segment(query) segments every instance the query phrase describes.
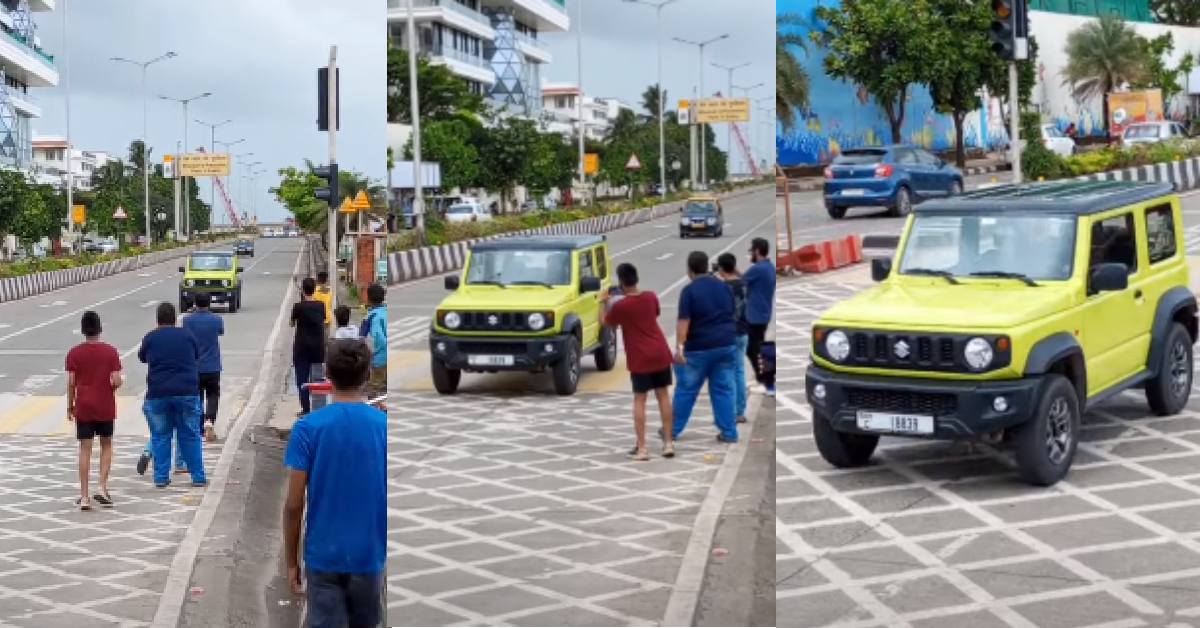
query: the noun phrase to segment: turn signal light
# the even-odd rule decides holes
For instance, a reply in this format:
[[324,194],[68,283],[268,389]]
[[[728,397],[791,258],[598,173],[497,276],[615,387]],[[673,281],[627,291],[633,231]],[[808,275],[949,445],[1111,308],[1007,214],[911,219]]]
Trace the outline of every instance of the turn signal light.
[[818,329],[814,329],[813,334],[814,340],[819,343],[824,341],[825,333],[826,333],[824,329]]
[[888,178],[892,176],[894,172],[893,166],[884,164],[876,167],[875,172],[875,178]]
[[1009,338],[1000,338],[996,344],[997,349],[1001,351],[1007,351],[1010,347]]

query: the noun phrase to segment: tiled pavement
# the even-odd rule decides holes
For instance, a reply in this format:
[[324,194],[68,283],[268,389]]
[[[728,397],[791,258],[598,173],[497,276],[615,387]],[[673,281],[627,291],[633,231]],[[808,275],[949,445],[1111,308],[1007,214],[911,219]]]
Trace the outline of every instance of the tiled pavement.
[[[112,626],[148,626],[155,612],[176,550],[195,514],[205,490],[191,488],[188,476],[174,476],[174,486],[156,490],[149,475],[137,476],[132,467],[146,440],[137,436],[116,437],[110,490],[116,507],[81,513],[73,503],[78,494],[75,441],[72,437],[2,434],[0,438],[0,627],[73,628],[102,628]],[[210,477],[222,447],[218,444],[205,444],[205,461]],[[98,464],[99,444],[94,445],[93,468]]]
[[807,362],[810,322],[826,307],[863,286],[809,278],[781,282],[777,299],[782,354],[777,443],[777,615],[780,626],[973,626],[1033,626],[1051,628],[1083,626],[1200,626],[1200,416],[1196,403],[1179,417],[1149,418],[1143,397],[1135,392],[1124,394],[1085,416],[1083,441],[1068,479],[1047,490],[1021,484],[1004,449],[885,438],[869,468],[840,471],[821,460],[811,441],[810,412],[803,398],[803,368]]
[[[725,455],[702,402],[680,445],[678,457],[634,464],[623,456],[633,441],[628,393],[580,393],[567,399],[548,395],[463,395],[444,397],[429,393],[394,393],[389,440],[389,540],[388,625],[655,625],[662,620],[696,514]],[[650,425],[658,421],[651,403]]]

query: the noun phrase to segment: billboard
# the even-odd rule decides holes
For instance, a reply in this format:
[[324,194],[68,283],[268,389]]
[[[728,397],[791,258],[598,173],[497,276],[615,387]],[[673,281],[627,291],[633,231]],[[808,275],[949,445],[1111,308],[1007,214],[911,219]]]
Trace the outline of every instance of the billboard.
[[737,122],[750,122],[750,100],[746,98],[732,99],[719,99],[710,98],[695,101],[695,122],[702,124]]
[[208,153],[192,153],[179,156],[179,174],[184,177],[197,177],[230,176],[230,158],[228,154]]
[[1110,122],[1110,135],[1115,136],[1121,136],[1125,128],[1132,124],[1149,121],[1159,121],[1164,119],[1164,111],[1161,90],[1157,89],[1144,90],[1125,92],[1117,92],[1108,94],[1108,98]]

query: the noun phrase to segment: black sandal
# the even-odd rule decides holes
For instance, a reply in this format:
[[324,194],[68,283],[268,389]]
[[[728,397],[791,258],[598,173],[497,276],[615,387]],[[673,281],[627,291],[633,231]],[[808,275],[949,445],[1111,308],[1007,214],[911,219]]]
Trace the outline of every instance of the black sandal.
[[105,508],[113,508],[113,502],[111,498],[107,492],[103,493],[93,495],[92,499]]

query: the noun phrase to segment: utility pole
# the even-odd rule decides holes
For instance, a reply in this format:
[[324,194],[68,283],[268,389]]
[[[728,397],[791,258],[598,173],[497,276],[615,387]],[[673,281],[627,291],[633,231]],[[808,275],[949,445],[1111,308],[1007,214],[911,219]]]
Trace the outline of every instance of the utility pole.
[[[185,238],[190,236],[191,229],[190,210],[190,189],[182,172],[182,156],[188,149],[188,125],[187,110],[190,102],[211,96],[212,92],[206,92],[189,98],[176,98],[159,95],[160,99],[176,102],[182,104],[183,136],[183,144],[176,165],[179,170],[176,174],[182,188],[184,197],[184,212],[182,224],[183,232]],[[177,231],[180,226],[177,222]]]
[[[337,64],[337,46],[333,44],[330,48],[327,77],[328,139],[329,164],[333,169],[336,177],[336,140],[340,117],[338,109],[339,101],[339,86]],[[337,269],[337,203],[334,199],[330,204],[328,219],[329,253],[327,257],[327,271],[329,275],[332,307],[336,307],[338,294],[337,285],[338,280]],[[253,178],[250,186],[253,194]],[[337,182],[331,182],[335,190]],[[253,207],[253,195],[251,202]]]
[[63,0],[62,10],[63,14],[62,28],[63,32],[63,45],[64,75],[66,79],[65,100],[65,122],[67,145],[66,149],[67,169],[67,218],[68,224],[67,231],[69,240],[74,240],[74,215],[73,192],[73,147],[71,135],[70,94],[70,80],[68,22],[67,0]]
[[415,17],[413,0],[407,0],[406,40],[408,45],[408,58],[410,85],[410,113],[412,124],[414,198],[412,206],[419,243],[423,246],[426,241],[424,201],[423,196],[421,128],[417,65],[418,43],[416,38]]
[[147,129],[148,111],[147,72],[149,66],[155,63],[173,58],[177,56],[175,52],[169,51],[158,57],[143,62],[120,57],[112,57],[112,61],[122,63],[128,63],[142,68],[143,131],[142,137],[143,147],[143,169],[145,225],[147,244],[152,243],[151,212],[149,201],[149,170],[151,166],[149,161],[150,151],[148,144],[148,133]]
[[659,147],[659,162],[660,182],[663,198],[667,193],[667,188],[665,172],[666,168],[664,118],[665,94],[662,79],[662,9],[679,0],[662,0],[656,4],[645,0],[625,0],[626,2],[646,5],[655,8],[656,13],[657,41],[657,75],[658,105]]
[[587,195],[587,187],[585,167],[585,131],[586,127],[583,112],[584,87],[583,82],[583,49],[582,45],[583,29],[583,0],[578,0],[577,4],[578,8],[577,22],[578,28],[576,32],[578,91],[576,106],[579,126],[578,139],[578,174],[581,188],[586,201]]
[[1019,143],[1019,83],[1017,63],[1014,61],[1009,63],[1009,91],[1010,113],[1011,158],[1013,183],[1018,184],[1022,182],[1021,158]]
[[[700,99],[707,98],[704,87],[704,49],[711,44],[729,37],[728,33],[703,41],[693,41],[675,37],[673,40],[698,47],[700,60],[699,69],[699,83]],[[699,126],[700,143],[699,150],[700,175],[703,187],[707,187],[707,176],[705,148],[706,143],[705,126],[702,122]],[[698,110],[699,103],[698,101],[692,111]]]

